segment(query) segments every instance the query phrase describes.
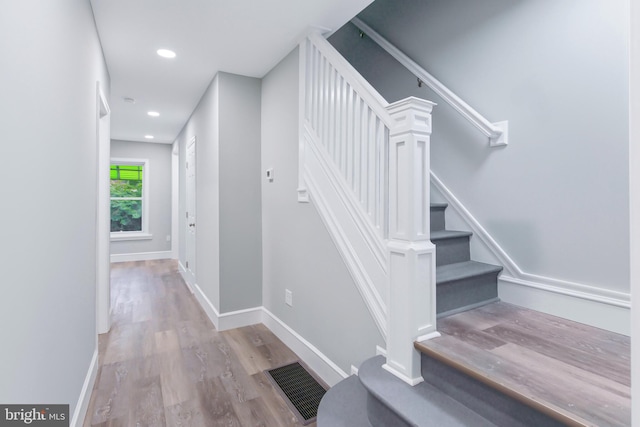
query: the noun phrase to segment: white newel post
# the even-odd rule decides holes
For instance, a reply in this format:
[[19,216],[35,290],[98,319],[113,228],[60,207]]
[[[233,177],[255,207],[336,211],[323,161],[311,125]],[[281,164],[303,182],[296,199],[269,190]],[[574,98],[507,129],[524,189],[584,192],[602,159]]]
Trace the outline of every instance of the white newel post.
[[389,281],[387,359],[384,368],[407,383],[414,385],[423,381],[420,369],[420,357],[412,342],[440,336],[436,330],[435,277],[435,247],[430,240],[430,151],[431,113],[434,103],[411,97],[389,105],[387,109],[394,120],[389,137]]

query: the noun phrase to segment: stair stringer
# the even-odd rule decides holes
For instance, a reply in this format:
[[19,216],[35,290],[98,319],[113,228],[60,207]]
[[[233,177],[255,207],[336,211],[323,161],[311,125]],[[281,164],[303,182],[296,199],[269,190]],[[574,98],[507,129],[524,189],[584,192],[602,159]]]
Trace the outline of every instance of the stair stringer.
[[388,257],[385,240],[380,237],[381,233],[374,224],[341,174],[336,168],[325,148],[319,143],[314,131],[305,126],[303,138],[305,160],[303,174],[304,183],[311,199],[344,261],[354,281],[384,340],[387,341],[387,302],[383,296],[387,297],[389,288],[388,267]]
[[[430,179],[432,185],[444,198],[459,219],[465,224],[467,229],[474,233],[474,239],[481,243],[482,248],[487,250],[483,255],[493,259],[480,259],[485,262],[496,263],[504,266],[504,271],[499,277],[499,287],[500,298],[512,303],[616,332],[628,335],[628,320],[630,305],[630,294],[615,291],[579,283],[528,273],[522,270],[517,264],[441,180],[431,170]],[[514,289],[519,288],[543,293],[541,298],[548,299],[544,295],[563,298],[562,311],[554,311],[546,309],[544,304],[526,304],[523,298],[512,300],[500,292],[503,286],[509,286],[510,292],[518,297],[520,293],[514,294]],[[567,308],[567,304],[573,303],[577,308],[588,304],[589,310]],[[590,313],[586,319],[580,313]],[[600,320],[600,319],[616,319],[609,322]],[[597,312],[599,316],[593,316]]]

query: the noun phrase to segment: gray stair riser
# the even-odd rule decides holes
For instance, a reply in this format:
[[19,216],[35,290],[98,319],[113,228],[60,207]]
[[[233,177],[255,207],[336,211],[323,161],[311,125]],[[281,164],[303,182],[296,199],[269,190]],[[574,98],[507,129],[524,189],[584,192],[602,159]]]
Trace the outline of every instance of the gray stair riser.
[[367,412],[369,421],[372,427],[385,427],[392,426],[397,427],[412,427],[413,425],[408,423],[404,420],[392,409],[373,395],[369,393],[367,397]]
[[436,251],[436,265],[438,266],[461,262],[468,261],[470,260],[470,251],[469,236],[462,236],[460,237],[443,239],[435,241]]
[[434,207],[432,206],[430,210],[431,215],[430,226],[431,231],[437,231],[445,229],[445,207]]
[[481,303],[493,301],[498,297],[497,288],[497,277],[498,273],[491,273],[482,275],[470,277],[445,283],[441,283],[437,284],[437,300],[436,309],[437,313],[442,313],[462,308],[468,306],[476,306]]
[[421,368],[423,379],[443,392],[498,426],[513,427],[559,427],[565,425],[512,398],[449,366],[422,353]]

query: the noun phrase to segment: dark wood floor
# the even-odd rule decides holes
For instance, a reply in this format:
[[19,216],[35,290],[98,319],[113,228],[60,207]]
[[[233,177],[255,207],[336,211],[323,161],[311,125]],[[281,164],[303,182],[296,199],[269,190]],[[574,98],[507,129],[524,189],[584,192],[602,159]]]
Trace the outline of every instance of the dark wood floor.
[[262,324],[218,333],[180,277],[176,262],[163,260],[112,264],[112,331],[99,337],[99,369],[84,426],[259,426],[272,427],[301,425],[282,399],[275,391],[262,371],[298,360],[297,356]]
[[445,359],[453,361],[471,372],[479,379],[483,377],[495,385],[527,399],[533,403],[562,414],[575,422],[569,425],[612,426],[630,426],[631,418],[630,383],[630,338],[624,336],[504,303],[494,303],[481,308],[438,320],[438,329],[443,336],[415,346],[447,363]]

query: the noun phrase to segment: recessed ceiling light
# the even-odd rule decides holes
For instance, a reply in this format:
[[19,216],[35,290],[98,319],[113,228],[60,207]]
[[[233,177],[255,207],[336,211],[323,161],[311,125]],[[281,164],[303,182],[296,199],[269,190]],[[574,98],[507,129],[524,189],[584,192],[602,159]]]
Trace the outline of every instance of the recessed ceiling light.
[[154,111],[149,111],[147,114],[150,116],[154,117],[158,117],[160,114],[158,112]]
[[159,49],[158,51],[157,49],[157,54],[162,57],[167,58],[174,58],[176,57],[176,53],[174,51],[166,49]]
[[154,139],[154,136],[152,135],[145,135],[145,139]]

